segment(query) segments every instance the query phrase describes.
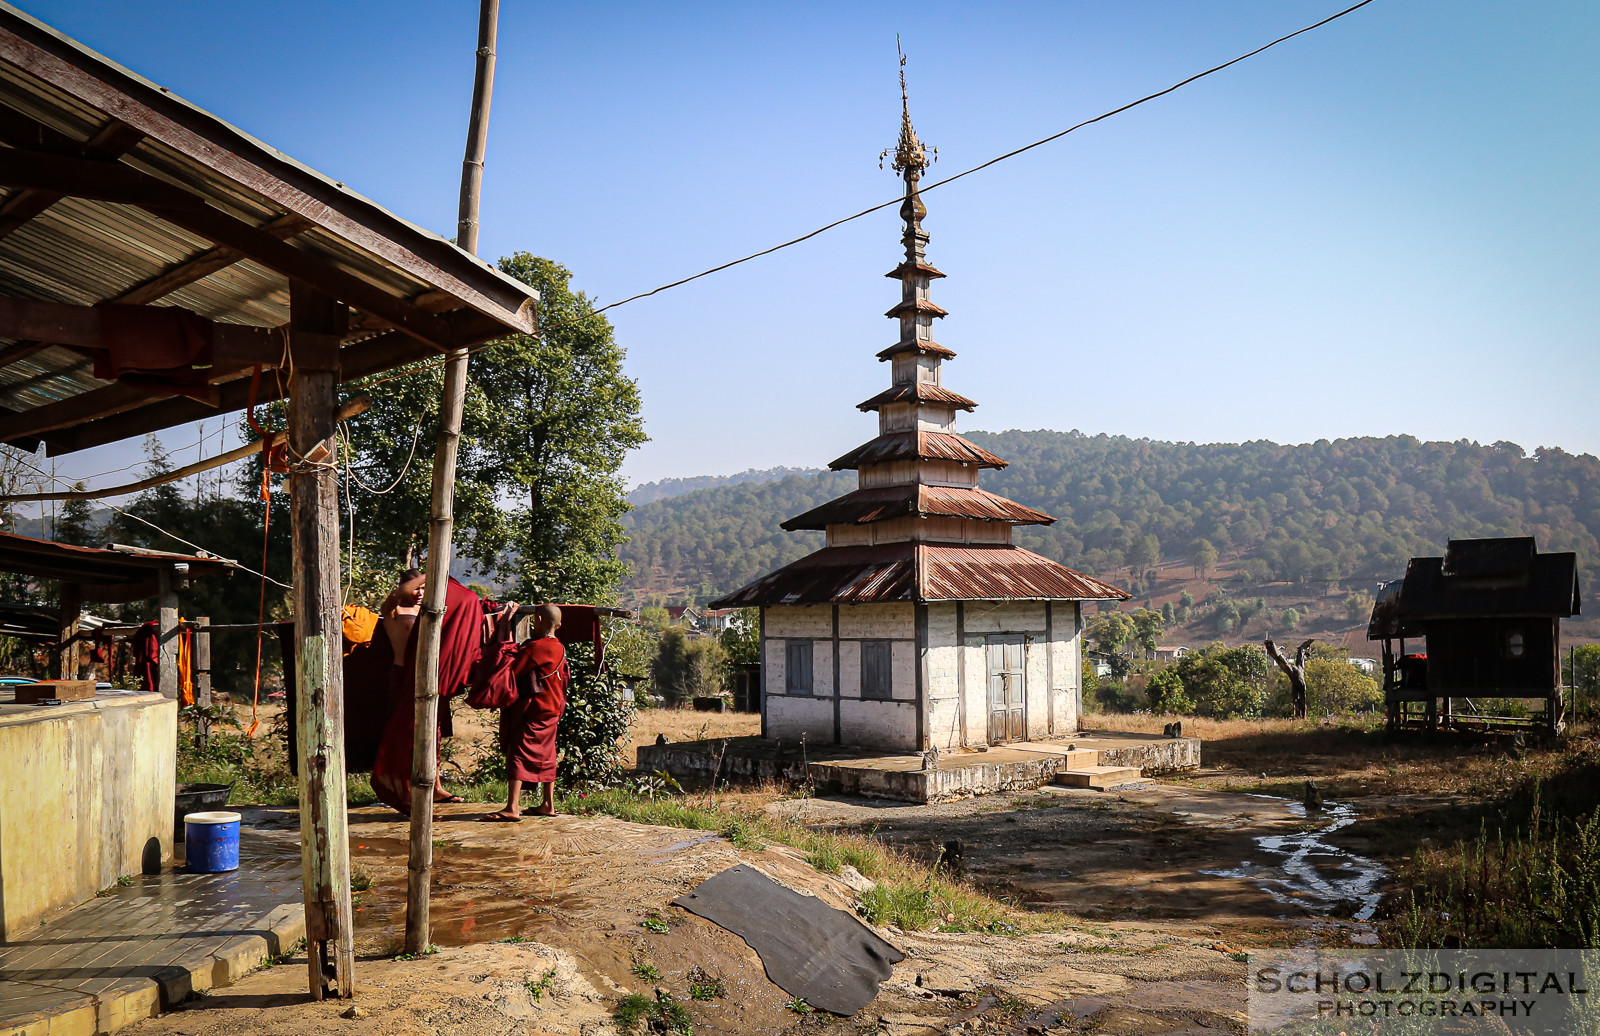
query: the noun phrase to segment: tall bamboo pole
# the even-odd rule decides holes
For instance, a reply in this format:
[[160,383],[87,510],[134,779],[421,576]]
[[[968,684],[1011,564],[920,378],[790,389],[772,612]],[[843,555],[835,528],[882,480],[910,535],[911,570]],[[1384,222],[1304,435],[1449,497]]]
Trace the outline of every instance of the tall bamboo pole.
[[[468,366],[466,349],[451,350],[446,364],[434,461],[426,587],[421,611],[416,674],[407,910],[405,949],[411,953],[424,953],[430,939],[429,896],[432,870],[432,827],[433,791],[437,776],[438,675],[442,627],[452,552],[453,493]],[[473,99],[463,167],[457,242],[467,252],[477,254],[478,216],[494,72],[499,0],[482,0]]]

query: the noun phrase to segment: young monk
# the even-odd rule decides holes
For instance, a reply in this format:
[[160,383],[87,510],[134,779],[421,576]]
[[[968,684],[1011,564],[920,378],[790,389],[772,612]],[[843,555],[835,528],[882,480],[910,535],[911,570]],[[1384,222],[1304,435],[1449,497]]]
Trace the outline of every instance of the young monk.
[[540,605],[534,613],[533,637],[522,645],[512,666],[518,693],[516,704],[501,710],[500,742],[507,759],[508,799],[505,809],[482,818],[491,822],[517,822],[521,819],[520,796],[524,783],[543,784],[542,802],[534,812],[541,816],[554,816],[554,794],[557,770],[556,732],[565,707],[570,674],[563,646],[555,634],[561,623],[561,610],[549,603]]

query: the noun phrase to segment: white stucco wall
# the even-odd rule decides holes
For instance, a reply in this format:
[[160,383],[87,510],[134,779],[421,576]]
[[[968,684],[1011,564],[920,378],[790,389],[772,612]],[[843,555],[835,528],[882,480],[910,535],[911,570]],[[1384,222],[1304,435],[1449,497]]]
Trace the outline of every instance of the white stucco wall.
[[[929,744],[943,751],[988,744],[987,635],[1023,634],[1027,733],[1030,738],[1062,737],[1077,730],[1081,713],[1079,606],[1073,602],[1053,602],[1049,635],[1043,602],[976,602],[961,604],[963,641],[958,641],[957,605],[952,601],[927,605],[927,655],[919,661],[916,647],[915,610],[911,604],[838,605],[838,725],[840,742],[905,751],[918,751],[917,669],[925,665],[921,723]],[[765,610],[767,642],[764,670],[767,736],[794,742],[803,732],[812,744],[834,741],[834,606],[816,606],[772,606]],[[860,690],[861,640],[884,639],[892,641],[892,701],[862,699]],[[808,638],[813,644],[813,694],[786,695],[786,640]]]

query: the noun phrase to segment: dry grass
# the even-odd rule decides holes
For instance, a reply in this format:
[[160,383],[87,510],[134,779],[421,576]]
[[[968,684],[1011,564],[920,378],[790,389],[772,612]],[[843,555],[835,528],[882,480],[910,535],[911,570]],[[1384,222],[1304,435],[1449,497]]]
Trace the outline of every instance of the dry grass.
[[673,742],[760,735],[760,714],[727,712],[721,713],[695,711],[687,709],[652,708],[640,710],[636,713],[631,732],[631,740],[625,750],[625,758],[633,758],[634,750],[637,746],[654,744],[659,734],[664,734]]

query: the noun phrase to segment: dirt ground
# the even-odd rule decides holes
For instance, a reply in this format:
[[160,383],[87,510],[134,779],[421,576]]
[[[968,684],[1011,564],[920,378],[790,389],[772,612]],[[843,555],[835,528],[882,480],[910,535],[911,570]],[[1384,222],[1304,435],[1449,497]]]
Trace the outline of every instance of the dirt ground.
[[[350,821],[355,869],[371,886],[356,897],[360,1018],[341,1018],[345,1004],[307,1001],[303,958],[265,969],[142,1027],[148,1033],[187,1036],[345,1031],[353,1034],[610,1033],[616,1002],[629,993],[685,999],[696,1034],[806,1032],[823,1028],[907,1036],[968,1032],[1184,1036],[1243,1031],[1243,950],[1311,942],[1345,946],[1373,941],[1373,912],[1409,856],[1425,844],[1475,832],[1483,803],[1504,795],[1531,775],[1554,773],[1592,733],[1564,746],[1418,738],[1391,741],[1375,730],[1311,722],[1265,721],[1216,723],[1185,719],[1185,731],[1205,739],[1201,770],[1107,793],[1053,789],[921,807],[856,799],[798,797],[783,787],[732,789],[720,800],[821,827],[870,835],[929,863],[956,847],[967,876],[983,891],[1055,920],[1051,931],[1023,935],[907,933],[885,928],[879,933],[907,955],[872,1004],[850,1019],[797,1014],[741,938],[673,906],[671,900],[726,867],[743,861],[842,910],[856,911],[859,886],[818,872],[784,846],[742,851],[716,833],[567,816],[506,826],[475,823],[482,806],[443,806],[437,827],[433,919],[439,953],[414,961],[395,961],[403,919],[406,826],[381,806],[353,810]],[[631,745],[756,733],[755,716],[646,709],[635,722]],[[292,810],[249,810],[246,822],[267,835],[261,852],[299,855]],[[686,1001],[692,967],[722,978],[728,994],[705,1003]],[[1116,716],[1099,721],[1104,729],[1158,732],[1166,718]],[[457,741],[468,746],[488,733],[474,713],[457,716]],[[1326,808],[1309,811],[1300,803],[1307,780],[1321,788]],[[666,922],[665,933],[642,927],[646,919]]]
[[[1019,936],[879,933],[907,955],[870,1005],[849,1020],[792,1011],[790,996],[768,979],[757,956],[739,937],[668,903],[735,862],[750,863],[784,885],[853,911],[857,893],[845,880],[820,874],[784,847],[740,851],[715,833],[630,824],[605,818],[560,817],[511,825],[476,824],[480,809],[442,807],[432,912],[439,953],[414,961],[395,961],[405,880],[404,822],[377,806],[351,812],[354,864],[373,884],[357,898],[359,1005],[365,1016],[344,1020],[345,1003],[308,1001],[303,957],[268,968],[140,1026],[140,1036],[231,1036],[248,1032],[287,1034],[336,1030],[349,1034],[612,1033],[611,1008],[625,994],[665,991],[686,1002],[696,1034],[806,1032],[822,1028],[913,1036],[951,1031],[1103,1033],[1113,1036],[1193,1036],[1236,1031],[1242,1017],[1242,965],[1212,926],[1191,922],[1067,924],[1061,930]],[[245,822],[265,835],[263,853],[297,854],[296,822],[288,810],[250,810]],[[722,978],[728,994],[701,1004],[687,999],[692,967]],[[635,968],[649,964],[660,973],[642,980]],[[647,930],[641,921],[665,921],[666,932]]]

